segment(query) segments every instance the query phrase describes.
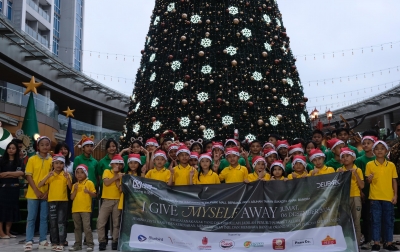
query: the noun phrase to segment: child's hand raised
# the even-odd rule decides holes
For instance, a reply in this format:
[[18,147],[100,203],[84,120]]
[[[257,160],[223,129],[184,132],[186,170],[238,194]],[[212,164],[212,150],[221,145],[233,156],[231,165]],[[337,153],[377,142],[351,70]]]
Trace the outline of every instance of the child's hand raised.
[[297,178],[299,176],[294,172],[293,171],[292,176],[293,178]]
[[288,155],[284,158],[283,163],[283,164],[285,167],[287,163],[291,161],[290,160],[292,157],[292,155],[288,156]]
[[242,149],[241,153],[240,153],[243,158],[248,159],[249,153],[246,151]]
[[53,176],[54,175],[54,171],[50,171],[48,175],[49,178]]
[[372,182],[374,175],[372,172],[368,177],[367,177],[370,182]]
[[174,174],[174,170],[175,169],[171,168],[170,169],[171,176],[175,175]]
[[143,147],[140,148],[141,152],[145,154],[145,156],[148,156],[149,152]]
[[193,176],[195,172],[195,168],[193,166],[190,171],[190,176],[192,177]]
[[85,186],[84,193],[89,194],[89,191]]
[[69,173],[66,171],[64,171],[64,174],[63,174],[66,179],[69,179]]
[[74,184],[74,189],[75,191],[78,190],[79,184],[77,183]]
[[141,169],[142,174],[145,174],[147,171],[146,166],[143,166]]
[[260,180],[264,179],[264,178],[266,174],[266,172],[265,171],[261,171],[258,175]]
[[276,180],[274,176],[273,176],[269,179],[272,180]]

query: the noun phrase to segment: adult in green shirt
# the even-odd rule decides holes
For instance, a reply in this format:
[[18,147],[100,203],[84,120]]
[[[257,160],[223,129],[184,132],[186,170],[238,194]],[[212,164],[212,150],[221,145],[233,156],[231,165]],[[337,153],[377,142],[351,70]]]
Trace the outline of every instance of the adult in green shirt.
[[355,147],[349,144],[348,143],[350,135],[349,132],[350,132],[348,128],[340,128],[336,130],[337,138],[341,140],[345,143],[345,147],[347,147],[351,149],[351,150],[355,152],[357,158],[361,156],[360,155],[359,150]]
[[324,136],[324,134],[321,130],[317,129],[315,129],[312,133],[312,141],[317,145],[316,148],[318,148],[323,152],[327,151],[326,150],[326,147],[322,144]]
[[114,139],[111,138],[107,140],[105,147],[107,154],[100,160],[98,165],[99,167],[99,172],[101,177],[105,170],[111,170],[110,163],[114,155],[117,154],[118,144]]

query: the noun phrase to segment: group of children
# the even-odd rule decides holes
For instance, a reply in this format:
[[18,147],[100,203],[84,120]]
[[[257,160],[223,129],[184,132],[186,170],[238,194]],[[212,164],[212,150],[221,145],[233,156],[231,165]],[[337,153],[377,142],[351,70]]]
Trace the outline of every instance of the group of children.
[[[75,159],[73,174],[69,174],[64,168],[64,156],[60,154],[49,157],[50,141],[46,136],[37,140],[38,154],[29,159],[25,172],[29,185],[27,194],[28,204],[28,219],[25,251],[31,251],[35,217],[38,204],[48,204],[52,244],[46,241],[47,221],[47,210],[40,210],[40,239],[39,248],[51,248],[56,251],[62,251],[65,240],[65,221],[69,196],[72,201],[72,212],[75,228],[75,245],[69,249],[73,251],[82,250],[82,228],[85,233],[87,250],[92,252],[94,244],[90,226],[93,200],[101,192],[102,203],[98,214],[97,227],[99,239],[99,250],[106,250],[106,238],[105,229],[108,219],[112,215],[112,249],[117,250],[119,231],[120,215],[123,208],[122,177],[126,174],[162,181],[171,186],[230,183],[278,180],[284,181],[339,172],[352,172],[350,195],[350,203],[357,239],[361,247],[361,232],[369,243],[371,239],[375,242],[370,251],[379,251],[381,238],[387,251],[398,251],[397,247],[392,244],[394,223],[393,206],[397,201],[397,174],[395,165],[386,159],[389,149],[385,142],[379,141],[374,131],[365,132],[361,142],[364,150],[360,151],[348,144],[348,129],[339,129],[336,134],[342,138],[333,138],[327,141],[328,150],[322,143],[323,133],[316,129],[313,133],[312,140],[306,142],[297,138],[291,144],[275,135],[271,135],[268,142],[262,143],[257,140],[242,143],[234,139],[228,139],[224,142],[203,142],[202,140],[182,142],[164,139],[160,146],[155,138],[149,139],[143,144],[140,139],[132,139],[131,146],[117,153],[118,145],[116,141],[111,139],[106,144],[108,155],[98,162],[90,155],[94,144],[91,139],[84,139],[82,144],[83,154]],[[360,225],[361,210],[367,203],[371,212],[363,215],[363,230]],[[67,188],[71,189],[71,194],[67,196]],[[381,234],[381,222],[385,231]]]

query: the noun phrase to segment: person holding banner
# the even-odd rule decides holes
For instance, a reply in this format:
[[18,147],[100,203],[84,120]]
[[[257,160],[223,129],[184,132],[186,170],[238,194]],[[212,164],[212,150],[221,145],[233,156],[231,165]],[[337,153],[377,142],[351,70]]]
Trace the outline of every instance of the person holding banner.
[[394,206],[397,202],[397,181],[398,175],[394,163],[393,163],[385,159],[389,149],[386,143],[382,141],[376,141],[373,146],[373,151],[376,157],[376,159],[367,163],[365,175],[370,186],[370,191],[369,198],[371,202],[372,228],[372,239],[374,242],[371,251],[380,251],[381,225],[383,222],[383,232],[382,237],[384,244],[384,248],[388,251],[400,251],[392,244],[393,240],[394,222]]
[[356,154],[351,149],[346,147],[341,149],[340,159],[343,164],[343,166],[336,171],[339,172],[344,172],[348,171],[352,172],[352,177],[350,191],[350,204],[352,216],[356,234],[357,243],[360,247],[361,244],[361,228],[360,224],[362,204],[361,199],[361,191],[364,187],[363,173],[362,173],[361,169],[357,167],[354,163],[356,158]]
[[292,166],[294,170],[294,172],[293,173],[288,175],[288,179],[291,180],[297,178],[304,178],[308,176],[310,176],[309,175],[306,169],[307,164],[306,161],[306,157],[304,156],[298,155],[293,157]]
[[254,172],[248,175],[248,180],[249,182],[253,182],[259,180],[267,181],[270,180],[270,175],[266,170],[266,163],[265,159],[261,156],[254,156],[252,159],[252,163],[254,171]]
[[270,180],[282,180],[287,181],[288,179],[284,176],[286,175],[285,170],[285,166],[284,166],[282,161],[281,160],[277,160],[273,162],[271,166],[271,176]]
[[335,169],[331,167],[327,167],[324,162],[325,160],[325,154],[319,149],[312,149],[310,152],[310,158],[309,156],[310,161],[314,164],[314,169],[310,172],[310,176],[314,176],[327,174],[334,173],[335,171]]
[[204,184],[220,184],[220,181],[217,173],[213,171],[211,163],[212,161],[211,155],[207,153],[205,153],[201,155],[199,159],[200,169],[197,176],[191,176],[190,179],[190,185],[195,184],[195,185]]
[[223,169],[219,175],[220,182],[225,181],[225,183],[235,183],[248,182],[248,171],[247,167],[240,165],[239,162],[240,155],[239,150],[236,146],[232,148],[228,148],[226,149],[225,154],[226,158],[230,165],[224,169]]
[[155,168],[151,169],[146,173],[145,178],[157,180],[162,181],[168,183],[168,185],[172,185],[172,181],[171,174],[170,170],[164,167],[167,161],[167,157],[165,152],[161,150],[159,150],[154,153],[153,157],[153,161]]

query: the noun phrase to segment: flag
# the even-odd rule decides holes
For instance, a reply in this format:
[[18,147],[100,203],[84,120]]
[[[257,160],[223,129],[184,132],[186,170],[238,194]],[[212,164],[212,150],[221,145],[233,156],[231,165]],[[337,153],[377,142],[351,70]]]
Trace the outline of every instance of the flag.
[[[27,105],[25,114],[23,122],[21,129],[23,130],[24,134],[30,138],[32,143],[35,141],[34,137],[36,134],[39,135],[39,131],[37,119],[36,115],[36,111],[34,101],[33,93],[31,92],[30,91],[29,99]],[[31,152],[27,152],[29,157],[34,155],[36,153],[33,151]]]
[[66,134],[65,142],[68,146],[70,151],[70,159],[73,163],[74,159],[74,145],[72,132],[71,119],[69,116],[68,125],[68,126]]

